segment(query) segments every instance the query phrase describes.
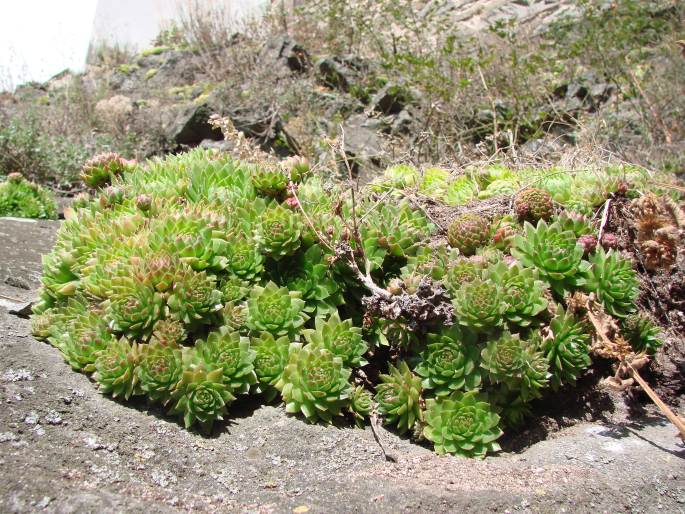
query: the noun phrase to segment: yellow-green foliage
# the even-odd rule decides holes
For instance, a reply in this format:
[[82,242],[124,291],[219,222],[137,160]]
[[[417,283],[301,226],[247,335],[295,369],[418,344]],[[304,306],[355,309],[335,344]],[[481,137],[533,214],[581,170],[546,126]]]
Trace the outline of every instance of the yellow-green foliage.
[[42,186],[26,180],[18,173],[13,173],[8,176],[4,182],[0,182],[0,216],[4,216],[28,218],[56,219],[57,215],[57,206],[53,194]]

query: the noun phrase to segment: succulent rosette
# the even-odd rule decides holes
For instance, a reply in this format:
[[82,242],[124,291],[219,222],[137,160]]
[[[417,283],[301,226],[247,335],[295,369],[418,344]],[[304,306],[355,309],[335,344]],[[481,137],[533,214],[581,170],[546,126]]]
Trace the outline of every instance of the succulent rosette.
[[255,359],[253,364],[258,382],[257,392],[263,393],[267,402],[276,398],[277,392],[275,386],[281,378],[284,369],[288,362],[289,354],[290,341],[287,336],[283,336],[276,338],[269,332],[262,332],[259,336],[251,338],[251,345],[256,353]]
[[112,182],[113,178],[130,169],[132,162],[125,159],[119,155],[113,152],[107,152],[95,156],[87,161],[84,165],[81,171],[81,178],[86,186],[93,188],[98,188],[106,186]]
[[304,252],[296,254],[292,259],[284,259],[278,262],[278,276],[279,282],[285,284],[289,290],[301,292],[301,299],[305,301],[304,311],[315,316],[323,316],[337,311],[336,306],[343,302],[340,292],[340,287],[330,274],[325,255],[319,245],[313,245]]
[[523,268],[517,264],[510,266],[501,261],[496,265],[492,267],[487,271],[492,280],[502,285],[504,301],[506,305],[505,316],[509,322],[525,327],[530,326],[538,315],[546,311],[548,304],[545,294],[545,284],[537,278],[537,272],[529,268]]
[[448,205],[453,206],[463,205],[474,199],[477,193],[477,186],[468,176],[459,176],[447,186],[445,194],[445,201]]
[[267,331],[276,336],[288,335],[293,336],[297,334],[304,323],[308,318],[304,311],[305,302],[301,298],[301,293],[294,291],[290,291],[284,287],[278,287],[275,283],[270,281],[264,287],[254,286],[247,301],[248,312],[246,321],[247,327],[256,332]]
[[409,368],[405,361],[401,361],[397,368],[390,363],[388,374],[379,375],[381,382],[376,389],[375,400],[378,404],[378,409],[385,419],[385,423],[397,426],[400,433],[404,433],[413,428],[415,423],[423,420],[423,413],[421,404],[422,400],[421,396],[422,392],[421,378],[415,375]]
[[159,320],[154,324],[152,333],[151,342],[155,342],[163,346],[172,346],[172,347],[181,345],[187,339],[187,332],[183,323],[177,320],[169,318],[170,319],[165,319]]
[[100,390],[104,393],[110,393],[114,397],[122,397],[126,399],[141,393],[137,369],[141,357],[138,345],[130,342],[124,338],[110,342],[104,350],[99,353],[94,363],[95,371],[93,378],[100,386]]
[[514,200],[514,209],[520,219],[535,222],[539,220],[549,220],[552,216],[554,212],[554,208],[552,196],[545,190],[534,188],[528,188],[517,194]]
[[[370,255],[388,255],[399,258],[405,258],[415,252],[419,243],[425,239],[432,231],[432,227],[422,213],[411,208],[409,203],[405,200],[398,203],[379,203],[370,201],[359,207],[361,216],[365,216],[365,221],[360,230],[365,251]],[[379,268],[382,264],[383,259],[377,259],[375,263]]]
[[354,418],[357,426],[362,426],[365,420],[371,413],[373,406],[373,395],[361,385],[355,387],[350,394],[348,409]]
[[407,265],[403,267],[401,271],[403,276],[414,274],[422,276],[428,276],[435,280],[443,280],[449,267],[451,262],[458,259],[458,251],[448,249],[444,244],[436,247],[420,246],[415,253],[407,258]]
[[242,332],[247,330],[248,308],[246,302],[242,302],[238,303],[234,302],[227,302],[219,313],[222,324],[232,330]]
[[223,382],[223,370],[219,368],[211,371],[199,368],[184,370],[181,379],[175,388],[172,395],[173,405],[171,412],[181,415],[184,421],[185,427],[189,428],[197,422],[206,433],[211,432],[214,422],[222,420],[227,411],[227,406],[236,399],[231,392],[231,388]]
[[247,297],[252,286],[249,282],[242,279],[236,276],[231,275],[222,279],[219,284],[219,289],[222,294],[222,299],[224,303],[235,302],[239,302],[243,300]]
[[480,331],[486,331],[502,325],[507,305],[504,300],[502,287],[492,280],[475,279],[464,284],[454,293],[453,302],[456,318],[461,325]]
[[524,266],[536,268],[542,278],[546,279],[556,293],[563,294],[564,287],[573,286],[581,286],[584,282],[581,276],[589,269],[590,264],[583,260],[584,249],[582,245],[578,243],[575,233],[569,230],[563,230],[560,224],[556,223],[549,225],[541,219],[535,227],[529,223],[525,223],[524,234],[514,237],[514,247],[510,253]]
[[196,354],[203,363],[206,370],[222,369],[224,384],[228,386],[234,396],[247,393],[251,385],[256,383],[257,378],[254,371],[254,362],[256,355],[255,351],[251,348],[249,338],[243,337],[237,332],[231,331],[226,327],[222,327],[219,331],[211,332],[205,340],[198,340],[195,345]]
[[473,259],[458,257],[449,262],[448,266],[445,271],[445,275],[443,279],[445,285],[450,292],[454,294],[464,285],[482,277],[483,268],[482,264]]
[[289,180],[284,170],[276,166],[264,165],[266,166],[255,166],[252,170],[252,183],[255,190],[261,195],[272,198],[276,198],[285,194]]
[[222,306],[222,293],[218,290],[215,278],[205,272],[195,272],[188,269],[178,274],[167,301],[168,309],[171,317],[186,324],[199,323],[206,323],[211,321],[211,315],[221,310]]
[[139,384],[150,400],[166,404],[170,398],[173,390],[180,380],[183,372],[182,352],[179,346],[165,346],[158,342],[154,342],[148,345],[142,345],[140,362],[137,368]]
[[631,314],[622,319],[622,329],[624,337],[629,343],[634,351],[638,353],[644,352],[652,356],[663,343],[661,336],[661,331],[657,325],[648,317],[644,314]]
[[457,325],[444,329],[438,334],[428,334],[426,347],[421,356],[421,360],[414,371],[423,378],[422,385],[424,389],[429,389],[437,396],[446,396],[456,390],[472,390],[478,388],[481,382],[480,369],[478,365],[480,351],[475,344],[475,337],[467,331],[460,329]]
[[542,351],[546,356],[549,363],[551,374],[551,384],[554,389],[558,389],[563,384],[574,384],[583,371],[590,366],[591,362],[589,354],[589,336],[585,327],[569,312],[559,306],[555,317],[551,320],[547,336],[542,343]]
[[286,404],[286,413],[302,413],[308,421],[314,422],[318,420],[330,422],[334,416],[339,415],[346,404],[352,388],[348,382],[351,371],[343,366],[342,360],[324,348],[312,347],[308,345],[304,347],[298,343],[292,343],[289,350],[289,360],[280,379],[276,384]]
[[366,364],[363,356],[368,348],[362,337],[362,329],[354,326],[351,319],[341,320],[337,310],[325,320],[321,318],[315,318],[315,328],[303,330],[302,334],[310,346],[325,348],[342,359],[344,365],[348,367],[355,367]]
[[489,243],[490,237],[490,224],[486,218],[474,213],[465,213],[456,218],[448,227],[448,241],[451,247],[458,249],[465,256],[473,255],[478,248],[485,246]]
[[106,315],[110,321],[110,325],[113,331],[133,337],[145,335],[150,333],[154,324],[164,316],[164,299],[163,295],[134,276],[117,276],[112,281],[112,294],[107,303]]
[[501,450],[496,441],[502,434],[499,424],[500,417],[493,412],[489,403],[482,401],[476,391],[464,392],[455,392],[450,396],[427,400],[425,416],[426,425],[422,434],[433,443],[435,451],[439,454],[447,453],[469,457],[478,457],[483,458],[488,452],[492,453]]
[[509,390],[518,391],[524,402],[540,396],[540,389],[547,387],[550,375],[548,362],[541,350],[535,345],[522,340],[518,334],[513,335],[505,330],[500,337],[489,341],[481,353],[481,368],[488,372],[489,380],[493,383],[503,383]]
[[276,203],[264,211],[257,225],[254,236],[262,252],[276,260],[294,254],[301,245],[301,239],[300,239],[303,223],[299,213],[285,208]]
[[619,317],[624,317],[635,310],[635,304],[639,291],[637,275],[633,269],[631,261],[622,257],[613,250],[606,252],[600,247],[599,251],[589,257],[591,266],[585,274],[586,282],[584,286],[586,291],[595,293],[598,300],[609,314]]
[[193,211],[183,211],[174,213],[168,213],[150,223],[151,236],[149,240],[149,246],[153,251],[176,256],[183,262],[189,265],[193,270],[200,271],[209,269],[217,271],[225,269],[227,264],[226,254],[228,250],[228,243],[223,237],[222,230],[217,230],[213,227],[210,219],[201,217],[201,215]]
[[232,239],[227,247],[226,258],[227,256],[227,271],[239,278],[248,281],[254,280],[262,271],[263,267],[263,257],[254,241],[245,237],[237,237]]

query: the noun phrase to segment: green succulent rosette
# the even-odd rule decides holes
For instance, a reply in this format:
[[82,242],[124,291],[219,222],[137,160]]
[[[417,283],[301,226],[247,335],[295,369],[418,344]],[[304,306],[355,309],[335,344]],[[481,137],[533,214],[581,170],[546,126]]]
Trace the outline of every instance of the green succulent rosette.
[[279,204],[275,204],[265,210],[262,214],[255,231],[255,238],[262,253],[269,256],[274,259],[278,260],[286,256],[293,255],[301,245],[301,235],[303,224],[304,224],[298,212],[286,209]]
[[223,306],[222,301],[222,293],[218,290],[215,278],[205,272],[196,272],[189,269],[178,275],[167,301],[168,309],[171,317],[186,324],[199,323],[207,323],[211,321],[211,315],[221,310]]
[[445,201],[448,205],[453,206],[463,205],[474,199],[477,194],[477,186],[468,176],[459,176],[447,186],[445,194]]
[[321,318],[315,318],[315,329],[304,329],[302,333],[309,346],[324,348],[342,359],[343,365],[350,368],[365,365],[364,355],[369,348],[362,338],[362,329],[354,326],[351,319],[341,320],[337,310],[325,320]]
[[224,383],[223,370],[220,368],[208,371],[201,367],[192,369],[186,369],[182,374],[181,379],[172,393],[173,406],[171,412],[179,415],[183,418],[186,429],[198,423],[204,432],[210,433],[215,421],[222,420],[227,411],[227,406],[236,398],[232,395],[230,386]]
[[95,361],[95,371],[93,378],[100,386],[100,390],[104,393],[108,393],[115,397],[122,397],[127,400],[133,395],[141,394],[137,369],[141,357],[138,345],[130,342],[125,338],[110,342],[104,350],[99,353]]
[[434,247],[422,246],[417,249],[415,253],[407,258],[407,264],[401,270],[403,276],[413,275],[428,276],[435,280],[444,280],[446,274],[451,262],[458,259],[458,250],[449,249],[444,245]]
[[276,198],[285,194],[289,180],[288,176],[284,172],[280,167],[267,165],[262,165],[253,167],[251,176],[253,188],[261,195],[272,198]]
[[622,257],[613,250],[605,252],[601,247],[597,252],[589,257],[591,267],[586,271],[584,289],[589,292],[595,293],[597,299],[603,306],[606,312],[614,316],[622,318],[635,311],[635,302],[639,293],[639,285],[636,273],[633,269],[631,261]]
[[95,362],[99,354],[115,341],[101,313],[91,310],[81,314],[65,325],[63,331],[54,333],[52,338],[53,344],[61,350],[65,359],[74,370],[81,371],[89,373],[95,371]]
[[156,322],[153,328],[151,340],[151,343],[158,343],[163,346],[171,346],[173,347],[181,345],[186,339],[188,334],[183,323],[174,319],[163,319]]
[[248,308],[246,302],[237,303],[233,302],[226,303],[219,313],[222,325],[234,331],[245,332],[247,328]]
[[582,214],[571,211],[566,211],[552,219],[559,224],[564,231],[571,231],[578,237],[579,237],[596,233],[592,225],[587,218],[587,217]]
[[208,208],[205,212],[199,209],[166,213],[162,217],[152,220],[150,224],[150,231],[149,246],[153,252],[166,254],[175,256],[188,265],[195,271],[211,270],[218,271],[225,269],[227,262],[226,254],[228,250],[228,243],[224,237],[228,230],[224,220],[213,224]]
[[246,324],[249,329],[256,332],[267,331],[276,336],[288,335],[293,336],[297,334],[304,323],[308,318],[304,311],[305,302],[301,298],[300,292],[290,291],[284,287],[278,287],[275,283],[270,281],[264,287],[254,286],[247,301],[247,313]]
[[117,276],[112,281],[112,294],[106,304],[106,316],[110,321],[110,325],[113,331],[134,338],[148,335],[157,321],[163,317],[165,304],[163,295],[148,285],[133,276]]
[[94,189],[106,186],[112,182],[113,178],[117,176],[131,168],[131,163],[122,158],[121,156],[113,152],[108,152],[97,155],[85,162],[81,171],[81,178],[85,185]]
[[574,384],[583,371],[589,367],[591,363],[588,346],[590,337],[585,327],[569,312],[564,310],[562,306],[558,306],[556,314],[550,323],[547,337],[542,341],[542,351],[546,356],[549,363],[551,374],[551,385],[555,390],[564,384]]
[[655,354],[659,347],[663,346],[663,341],[661,338],[661,330],[650,318],[643,314],[638,313],[626,316],[622,321],[621,327],[623,335],[631,346],[634,352],[639,353],[643,352],[649,355]]
[[421,212],[411,208],[410,204],[405,200],[398,203],[389,202],[381,203],[369,201],[359,206],[359,214],[365,219],[360,228],[361,236],[367,258],[373,255],[375,267],[381,267],[385,257],[405,258],[415,253],[420,243],[429,236],[433,228]]
[[240,302],[247,297],[252,286],[250,283],[236,276],[230,275],[232,276],[224,277],[219,284],[219,290],[221,291],[223,303],[236,302]]
[[258,382],[256,392],[263,394],[267,402],[271,401],[277,396],[278,392],[275,386],[281,378],[283,371],[288,363],[290,342],[288,336],[283,336],[276,338],[269,332],[262,332],[259,336],[251,338],[251,345],[256,353],[255,359],[253,364]]
[[541,350],[535,345],[522,340],[519,335],[504,331],[498,339],[490,340],[481,353],[481,368],[487,372],[490,382],[503,384],[512,391],[518,391],[523,401],[528,401],[541,395],[540,390],[548,386],[550,376],[548,362]]
[[514,238],[514,246],[511,253],[524,267],[533,267],[537,269],[541,277],[548,281],[555,292],[562,295],[565,288],[582,286],[584,282],[582,277],[591,265],[583,259],[584,250],[582,245],[578,243],[575,233],[569,230],[563,230],[560,224],[556,223],[549,225],[544,221],[539,220],[536,227],[526,222],[523,235],[519,235]]
[[254,361],[257,353],[250,347],[250,338],[243,337],[237,332],[231,331],[226,327],[222,327],[219,331],[211,332],[205,340],[198,340],[195,345],[196,354],[203,363],[206,370],[222,369],[224,384],[228,386],[234,396],[247,393],[251,385],[255,384],[257,380],[254,370]]
[[487,331],[502,325],[507,305],[504,300],[502,286],[491,280],[475,279],[464,284],[454,293],[452,302],[458,323],[478,331]]
[[500,447],[496,441],[502,434],[499,424],[500,418],[492,409],[489,403],[482,401],[476,391],[463,392],[455,392],[450,396],[427,400],[426,404],[424,436],[433,443],[435,451],[439,454],[447,453],[469,457],[476,457],[483,458],[488,453],[499,451]]
[[262,272],[264,259],[255,242],[251,239],[243,237],[236,237],[230,241],[226,251],[227,263],[227,271],[235,276],[247,281],[253,281]]
[[351,371],[343,366],[342,360],[326,349],[307,346],[303,347],[300,343],[292,343],[289,350],[289,360],[276,387],[280,392],[286,404],[286,413],[302,413],[308,421],[313,422],[320,420],[324,422],[331,422],[332,418],[340,414],[341,410],[347,403],[351,388],[348,382]]
[[464,285],[482,277],[483,268],[482,264],[472,259],[461,257],[457,257],[450,261],[445,271],[445,275],[443,279],[446,287],[450,292],[453,295]]
[[544,282],[540,281],[535,270],[528,268],[523,268],[517,264],[510,266],[501,261],[488,270],[488,274],[494,282],[501,284],[504,300],[506,307],[504,314],[508,321],[522,327],[527,327],[534,323],[536,317],[547,310],[548,301],[545,297],[545,287]]
[[337,311],[337,306],[343,302],[340,287],[330,274],[325,255],[319,245],[313,245],[304,252],[296,254],[290,259],[282,259],[278,264],[278,274],[279,282],[285,285],[290,291],[299,291],[305,303],[304,312],[317,316],[323,316]]
[[426,348],[421,354],[421,360],[414,371],[423,378],[422,385],[424,389],[429,389],[437,396],[446,396],[457,390],[473,390],[479,387],[481,382],[480,369],[478,365],[479,357],[479,351],[475,344],[475,337],[467,331],[460,329],[457,325],[443,329],[439,334],[428,334]]
[[146,345],[141,345],[141,358],[137,368],[139,384],[150,400],[166,404],[171,397],[172,392],[180,380],[183,372],[182,352],[179,346],[165,346],[157,342]]
[[385,423],[395,425],[402,434],[413,428],[415,423],[423,420],[423,413],[421,405],[421,397],[422,391],[421,378],[412,373],[405,361],[401,361],[397,368],[390,363],[388,374],[379,375],[381,382],[376,389],[375,401],[377,402],[379,413],[383,415]]
[[373,406],[373,395],[361,385],[355,387],[350,394],[348,409],[354,418],[357,426],[362,426],[371,413]]

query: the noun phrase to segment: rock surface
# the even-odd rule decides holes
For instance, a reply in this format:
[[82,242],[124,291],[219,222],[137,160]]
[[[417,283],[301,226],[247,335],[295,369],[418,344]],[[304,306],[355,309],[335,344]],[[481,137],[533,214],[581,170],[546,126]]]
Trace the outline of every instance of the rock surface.
[[[28,336],[29,321],[8,315],[6,305],[0,304],[0,470],[0,512],[217,512],[447,512],[685,512],[685,450],[663,418],[649,410],[645,417],[628,421],[622,403],[616,402],[614,413],[601,421],[583,422],[560,431],[518,453],[502,454],[480,461],[436,456],[432,451],[382,430],[381,436],[389,452],[397,456],[398,463],[385,462],[370,429],[309,425],[299,418],[286,415],[280,406],[255,406],[243,401],[233,406],[230,419],[209,438],[183,429],[174,419],[142,402],[123,404],[101,395],[87,376],[71,371],[57,350]],[[33,289],[37,284],[41,253],[52,245],[57,223],[27,223],[0,218],[0,263],[3,273],[28,281]],[[24,300],[35,292],[0,283],[0,294]]]

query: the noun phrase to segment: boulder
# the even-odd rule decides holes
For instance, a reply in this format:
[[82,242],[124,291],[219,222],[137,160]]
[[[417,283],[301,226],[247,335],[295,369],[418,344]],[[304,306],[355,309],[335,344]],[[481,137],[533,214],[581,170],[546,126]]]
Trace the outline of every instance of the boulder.
[[328,87],[345,91],[349,91],[351,86],[360,80],[360,75],[366,71],[367,67],[366,63],[359,58],[352,56],[327,56],[320,59],[315,63],[315,67],[321,82]]
[[382,141],[376,130],[380,125],[378,121],[363,114],[355,114],[346,120],[343,125],[345,133],[344,146],[344,151],[348,158],[352,168],[353,173],[360,178],[362,182],[366,182],[372,178],[373,172],[379,168],[381,160],[385,153],[383,149]]
[[311,67],[311,60],[308,53],[302,45],[292,40],[287,36],[277,36],[268,40],[264,48],[261,53],[260,58],[268,62],[272,62],[279,70],[287,75],[293,73],[302,73]]
[[219,140],[223,139],[221,131],[212,127],[209,123],[209,118],[214,111],[206,104],[196,105],[191,103],[181,107],[177,112],[176,117],[166,130],[167,139],[174,142],[179,145],[184,145],[195,146],[207,139],[215,140]]

